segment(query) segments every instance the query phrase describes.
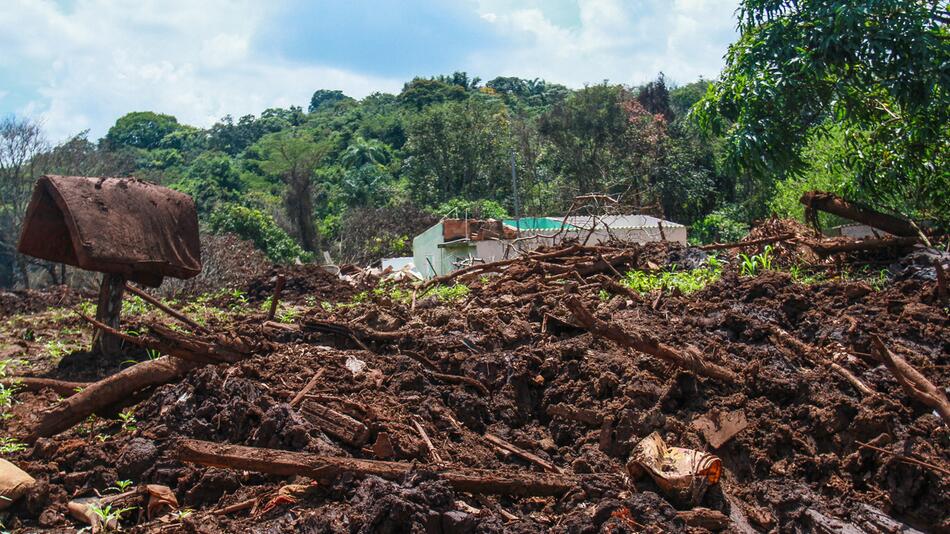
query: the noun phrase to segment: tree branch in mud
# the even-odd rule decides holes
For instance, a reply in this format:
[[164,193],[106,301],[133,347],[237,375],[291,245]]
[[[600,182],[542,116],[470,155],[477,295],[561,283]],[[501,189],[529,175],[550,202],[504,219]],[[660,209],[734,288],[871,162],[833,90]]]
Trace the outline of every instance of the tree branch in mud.
[[182,313],[166,305],[154,297],[142,290],[129,284],[126,284],[126,290],[134,294],[149,303],[198,332],[206,333],[210,333],[209,329],[199,324]]
[[821,354],[820,350],[795,338],[785,330],[770,324],[771,337],[774,342],[780,343],[791,347],[807,360],[817,365],[825,365],[850,383],[856,389],[864,395],[871,397],[878,394],[847,369]]
[[9,377],[0,380],[0,385],[6,388],[15,388],[17,392],[24,391],[33,392],[40,391],[47,388],[64,397],[68,397],[91,384],[87,382],[77,382],[38,377]]
[[878,336],[871,334],[872,352],[892,373],[908,395],[926,405],[936,410],[946,424],[950,424],[950,402],[942,389],[936,386],[916,369],[902,358],[889,350]]
[[919,242],[919,238],[915,237],[888,237],[886,238],[841,241],[833,240],[829,242],[807,241],[806,244],[817,254],[822,257],[826,257],[837,253],[867,251],[891,248],[902,248],[909,247]]
[[865,224],[872,227],[897,236],[908,237],[918,237],[918,231],[910,221],[879,212],[868,207],[851,202],[832,193],[817,191],[808,191],[799,200],[809,211],[820,210],[851,220]]
[[[524,472],[506,472],[495,469],[489,470],[447,466],[423,466],[403,463],[330,456],[320,456],[305,453],[222,444],[192,439],[180,439],[171,446],[180,461],[214,467],[234,469],[286,476],[306,476],[325,483],[330,483],[343,474],[351,474],[357,476],[376,476],[390,480],[403,480],[412,470],[424,470],[432,473],[458,491],[480,494],[493,494],[527,496],[557,496],[579,487],[586,478],[606,478],[614,475],[592,475],[582,476],[571,474]],[[618,476],[616,482],[619,488],[623,483]]]
[[81,314],[82,318],[111,334],[130,342],[154,349],[169,355],[139,363],[97,382],[86,385],[83,390],[42,413],[37,423],[30,428],[27,439],[33,442],[36,438],[53,436],[70,428],[92,414],[128,398],[142,389],[171,382],[191,370],[206,364],[238,361],[250,355],[250,351],[245,352],[237,348],[198,340],[155,325],[150,326],[150,330],[156,338],[152,339],[148,336],[130,336]]
[[165,384],[183,375],[188,371],[200,365],[193,362],[176,358],[160,357],[160,358],[139,363],[97,382],[93,383],[49,409],[41,413],[38,422],[30,428],[26,439],[31,442],[40,437],[49,437],[60,433],[83,421],[91,414],[123,400],[138,391],[147,387]]
[[701,250],[707,251],[714,250],[720,250],[767,244],[791,240],[797,237],[794,233],[781,234],[781,235],[731,243],[715,243],[698,247]]
[[577,321],[593,334],[613,341],[618,344],[656,357],[702,376],[713,378],[728,383],[738,383],[738,376],[729,369],[704,360],[697,349],[690,348],[685,352],[679,351],[646,334],[629,332],[617,326],[609,324],[596,318],[583,304],[577,296],[569,296],[564,302]]

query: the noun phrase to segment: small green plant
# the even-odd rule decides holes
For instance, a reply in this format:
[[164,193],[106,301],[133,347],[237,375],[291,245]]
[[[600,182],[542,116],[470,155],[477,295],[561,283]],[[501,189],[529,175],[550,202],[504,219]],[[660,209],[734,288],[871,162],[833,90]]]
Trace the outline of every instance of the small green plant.
[[0,437],[0,455],[5,455],[15,453],[26,449],[26,445],[11,437]]
[[68,351],[66,344],[59,339],[55,340],[47,341],[44,346],[46,353],[55,361],[59,361]]
[[124,316],[135,316],[147,314],[149,310],[147,303],[140,297],[133,295],[123,300],[121,314]]
[[119,413],[119,418],[122,422],[122,430],[129,432],[133,432],[138,429],[136,425],[137,421],[134,415],[134,411],[132,408],[128,408]]
[[114,490],[118,493],[123,493],[134,483],[130,480],[117,480],[113,485],[106,489],[108,490]]
[[80,435],[95,435],[96,427],[98,423],[98,417],[94,414],[88,416],[84,422],[84,425],[80,425],[76,427],[76,433]]
[[111,531],[113,527],[109,526],[113,523],[117,524],[121,521],[124,514],[137,508],[138,507],[114,508],[110,505],[106,505],[105,507],[100,507],[92,504],[89,508],[99,519],[106,532]]
[[[434,296],[441,302],[446,303],[461,300],[468,296],[470,292],[470,288],[466,285],[457,283],[451,286],[443,285],[436,285],[417,297],[418,299]],[[411,293],[407,296],[411,299]]]
[[601,289],[598,293],[598,297],[602,302],[606,302],[610,300],[611,296],[611,294],[604,289]]
[[739,254],[740,264],[740,274],[744,276],[756,276],[760,271],[771,270],[773,257],[772,255],[773,249],[771,245],[767,245],[764,249],[762,253],[751,256],[744,254]]
[[883,290],[889,282],[889,274],[886,269],[882,269],[877,272],[877,274],[869,279],[868,283],[874,290],[879,291]]
[[192,515],[194,511],[189,508],[182,508],[172,513],[180,521],[181,521],[188,517]]
[[689,293],[703,289],[707,285],[716,281],[721,277],[720,269],[706,268],[701,268],[689,270],[676,270],[674,265],[671,270],[657,272],[629,271],[619,283],[639,293],[646,293],[656,290],[668,291],[676,289],[683,293]]

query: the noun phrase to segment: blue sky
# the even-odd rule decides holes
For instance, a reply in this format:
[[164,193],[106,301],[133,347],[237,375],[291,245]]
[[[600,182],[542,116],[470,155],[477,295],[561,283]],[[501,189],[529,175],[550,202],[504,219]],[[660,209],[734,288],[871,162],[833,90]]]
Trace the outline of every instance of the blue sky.
[[628,84],[644,83],[662,70],[673,83],[686,83],[699,77],[714,78],[721,69],[727,46],[736,38],[733,0],[142,0],[5,0],[0,8],[0,116],[12,113],[40,119],[53,142],[88,128],[96,139],[120,116],[129,111],[152,110],[175,115],[182,122],[206,128],[222,116],[258,113],[270,106],[306,105],[314,89],[339,89],[358,98],[377,91],[398,92],[407,79],[463,70],[486,80],[499,75],[543,78],[573,87],[605,80]]

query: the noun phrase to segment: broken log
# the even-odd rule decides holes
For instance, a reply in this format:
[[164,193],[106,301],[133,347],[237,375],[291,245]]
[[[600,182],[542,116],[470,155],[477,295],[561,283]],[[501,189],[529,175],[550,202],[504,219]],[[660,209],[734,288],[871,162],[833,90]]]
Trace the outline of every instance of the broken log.
[[322,456],[296,452],[222,444],[192,439],[178,439],[170,448],[180,461],[208,466],[242,470],[285,476],[306,476],[324,483],[331,483],[342,474],[351,474],[358,477],[375,476],[390,480],[402,480],[415,469],[430,472],[456,490],[476,494],[493,494],[527,496],[558,496],[580,486],[584,480],[598,478],[611,478],[610,482],[620,487],[623,483],[617,475],[582,475],[524,472],[506,472],[495,469],[490,470],[438,465],[421,467],[415,464],[330,456]]
[[902,248],[909,247],[919,242],[919,238],[915,237],[888,237],[882,238],[856,240],[831,240],[827,242],[809,241],[805,243],[819,256],[826,257],[838,253],[842,253],[877,250],[891,248]]
[[92,383],[86,382],[76,382],[37,377],[9,377],[0,380],[0,385],[6,388],[14,388],[18,391],[35,392],[40,391],[47,388],[64,397],[68,397],[78,392],[77,391],[89,386]]
[[499,437],[489,433],[484,434],[485,439],[503,451],[512,454],[538,466],[545,471],[552,473],[563,473],[564,470],[530,452],[520,448],[510,443]]
[[85,387],[82,391],[67,398],[58,404],[40,413],[40,417],[36,424],[31,427],[25,439],[31,443],[40,437],[49,437],[60,433],[83,421],[91,414],[121,401],[142,389],[167,383],[182,376],[199,365],[190,361],[164,356],[159,358],[139,363]]
[[[96,318],[99,322],[117,330],[120,323],[120,315],[126,282],[125,277],[119,274],[104,273],[100,286],[96,314]],[[111,334],[107,331],[101,329],[93,333],[93,347],[105,356],[116,356],[121,352],[122,344],[122,339]]]
[[682,511],[677,512],[676,516],[683,520],[689,526],[716,532],[727,529],[732,523],[731,519],[720,511],[702,507],[698,507],[690,510]]
[[778,242],[787,241],[798,237],[793,233],[780,234],[781,235],[743,241],[730,243],[715,243],[696,247],[705,251],[716,250],[721,250],[735,248],[740,248],[765,244],[770,244]]
[[444,275],[434,277],[423,284],[419,289],[423,292],[434,285],[443,284],[452,281],[458,278],[483,272],[492,272],[500,270],[501,268],[514,263],[528,259],[541,261],[570,255],[585,248],[576,244],[569,247],[547,253],[532,254],[524,257],[520,257],[504,260],[471,266],[448,273]]
[[271,321],[274,319],[281,294],[285,284],[286,279],[284,275],[277,275],[273,295],[272,294],[270,305],[267,316],[267,321]]
[[369,429],[361,422],[345,414],[339,412],[314,401],[305,401],[299,408],[300,415],[316,427],[327,434],[338,439],[351,446],[359,448],[365,444],[369,436]]
[[569,296],[564,302],[577,321],[593,334],[613,341],[619,345],[631,348],[658,358],[700,375],[712,378],[729,383],[734,383],[738,382],[738,376],[732,371],[724,367],[704,360],[698,350],[691,347],[684,351],[679,351],[660,342],[655,338],[647,334],[626,331],[617,326],[611,325],[595,317],[581,302],[576,296]]
[[183,323],[194,330],[203,333],[210,333],[210,330],[196,322],[182,313],[166,305],[159,300],[142,290],[126,283],[125,289],[130,292],[156,307],[167,314]]
[[872,347],[872,352],[892,373],[908,395],[935,410],[943,420],[945,424],[950,424],[950,402],[943,390],[935,385],[908,362],[888,349],[877,335],[871,335]]
[[869,397],[873,397],[878,394],[855,375],[845,368],[831,359],[824,356],[819,349],[812,346],[793,337],[790,333],[779,327],[773,325],[769,325],[769,329],[771,333],[771,339],[775,342],[791,347],[805,359],[816,365],[825,365],[847,381],[857,390],[864,395]]
[[800,201],[809,211],[819,210],[861,223],[894,235],[904,237],[918,237],[918,230],[908,220],[879,212],[875,210],[844,199],[832,193],[817,191],[808,191],[801,197]]

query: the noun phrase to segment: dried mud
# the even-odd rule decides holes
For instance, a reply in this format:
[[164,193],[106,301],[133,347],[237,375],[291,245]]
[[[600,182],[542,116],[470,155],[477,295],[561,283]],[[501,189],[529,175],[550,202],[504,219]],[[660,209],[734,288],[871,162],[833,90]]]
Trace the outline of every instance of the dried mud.
[[[155,388],[134,408],[135,430],[122,430],[122,422],[101,419],[90,433],[83,425],[7,457],[38,479],[39,485],[9,509],[3,524],[24,531],[73,531],[77,526],[66,510],[67,500],[103,491],[118,480],[169,485],[190,516],[137,522],[131,513],[123,526],[133,532],[696,532],[677,512],[690,508],[670,498],[648,478],[614,486],[581,487],[560,497],[480,497],[455,491],[425,469],[434,459],[414,424],[421,425],[444,463],[489,469],[539,470],[531,463],[500,451],[482,436],[489,432],[567,471],[577,473],[621,473],[634,444],[654,431],[672,445],[710,451],[721,457],[726,474],[699,504],[731,516],[733,531],[817,532],[814,513],[861,525],[861,504],[871,505],[898,520],[926,531],[950,531],[950,480],[939,472],[859,445],[865,443],[941,467],[950,464],[950,431],[930,409],[909,398],[886,368],[870,357],[870,334],[875,334],[934,382],[944,386],[950,377],[950,342],[947,306],[935,300],[935,282],[914,278],[896,279],[878,291],[865,282],[836,280],[804,286],[778,270],[742,278],[728,265],[721,280],[689,296],[673,293],[601,298],[598,288],[567,284],[563,291],[545,293],[541,276],[528,264],[470,282],[471,294],[462,301],[442,302],[433,297],[416,302],[375,295],[358,304],[325,308],[320,302],[349,303],[358,290],[316,267],[281,267],[251,282],[247,290],[254,300],[270,296],[277,273],[288,278],[283,303],[299,305],[301,332],[275,333],[274,352],[231,365],[211,365],[192,371],[180,381]],[[182,436],[224,443],[412,463],[418,467],[403,481],[344,476],[328,486],[300,477],[283,477],[185,464],[174,459],[173,438]],[[593,336],[574,323],[562,300],[571,291],[581,295],[597,316],[632,331],[645,331],[674,347],[696,346],[704,357],[740,374],[738,384],[718,383]],[[288,404],[318,370],[322,374],[308,397],[365,423],[371,432],[367,445],[357,449],[326,435]],[[841,347],[839,361],[876,393],[867,397],[828,367],[816,365],[790,345],[775,341],[775,326],[813,347]],[[742,410],[749,427],[715,450],[692,424],[699,415]],[[12,434],[35,413],[57,401],[55,393],[22,393],[4,429]],[[307,327],[323,320],[397,334],[392,341],[357,341]],[[697,253],[655,245],[636,248],[634,267],[685,261]],[[254,506],[224,514],[219,510],[251,499]],[[243,318],[248,325],[262,322],[259,312]],[[446,374],[465,377],[468,383],[445,379]]]

